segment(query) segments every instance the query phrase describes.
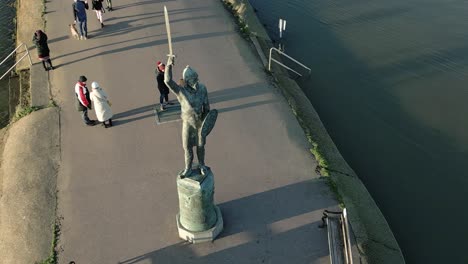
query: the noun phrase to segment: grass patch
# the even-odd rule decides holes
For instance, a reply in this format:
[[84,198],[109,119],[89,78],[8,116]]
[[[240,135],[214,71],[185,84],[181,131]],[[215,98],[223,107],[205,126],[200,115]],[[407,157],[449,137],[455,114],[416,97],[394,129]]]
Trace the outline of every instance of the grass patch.
[[236,21],[237,26],[240,33],[244,38],[248,39],[248,38],[250,35],[250,30],[246,22],[240,15],[237,11],[237,10],[232,3],[227,0],[222,0],[223,3],[225,7],[234,17]]
[[50,102],[47,104],[47,108],[52,107],[58,107],[58,104],[52,99],[48,101]]
[[327,176],[328,177],[324,177],[328,186],[335,196],[341,208],[345,208],[346,207],[344,202],[343,198],[339,192],[339,190],[337,184],[333,181],[331,177]]
[[39,110],[40,108],[41,107],[31,106],[28,106],[24,107],[17,107],[15,114],[13,118],[13,122],[15,122],[24,117],[35,111]]
[[[57,217],[56,216],[55,221],[53,228],[53,236],[51,244],[50,253],[48,257],[44,260],[42,262],[36,263],[34,264],[56,264],[58,263],[57,248],[58,242],[61,232],[61,222],[63,219],[63,217]],[[57,196],[57,192],[56,190],[55,201],[55,212],[57,212],[58,208]]]

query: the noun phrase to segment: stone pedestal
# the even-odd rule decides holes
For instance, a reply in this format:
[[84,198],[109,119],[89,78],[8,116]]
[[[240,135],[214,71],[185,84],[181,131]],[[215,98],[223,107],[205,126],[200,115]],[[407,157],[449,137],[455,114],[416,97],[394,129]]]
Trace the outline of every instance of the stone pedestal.
[[183,239],[193,243],[197,243],[211,241],[223,230],[223,221],[220,209],[214,205],[214,178],[211,171],[204,177],[198,170],[194,170],[191,176],[183,178],[178,176],[177,181],[177,185],[179,200],[179,213],[176,217],[179,236]]

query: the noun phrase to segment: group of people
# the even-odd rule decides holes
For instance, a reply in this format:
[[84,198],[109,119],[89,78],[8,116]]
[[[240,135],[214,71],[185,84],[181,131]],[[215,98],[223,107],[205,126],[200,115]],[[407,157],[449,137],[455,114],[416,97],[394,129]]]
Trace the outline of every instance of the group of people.
[[[76,104],[77,109],[81,114],[84,123],[89,126],[93,126],[99,123],[95,120],[91,120],[88,116],[88,110],[93,110],[93,103],[97,119],[106,128],[113,126],[112,117],[111,104],[107,94],[100,86],[97,82],[92,82],[91,86],[92,90],[91,93],[86,85],[87,79],[85,76],[80,76],[75,86]],[[160,110],[163,111],[168,104],[172,104],[169,100],[169,89],[164,81],[165,65],[159,61],[156,64],[156,68],[155,72],[156,76],[157,86],[160,93]]]
[[[160,103],[160,110],[165,111],[168,104],[172,104],[169,100],[169,92],[172,91],[180,104],[182,124],[182,143],[185,154],[185,169],[180,174],[182,178],[191,175],[192,171],[192,164],[194,156],[193,149],[196,146],[200,172],[205,175],[209,172],[209,168],[205,164],[205,147],[206,137],[214,126],[218,113],[216,110],[210,110],[210,106],[206,87],[199,82],[198,75],[196,71],[187,65],[182,73],[182,78],[177,84],[172,78],[172,73],[175,57],[170,55],[167,62],[167,66],[159,60],[156,64],[155,75],[158,89],[160,93],[159,99]],[[81,114],[83,122],[88,126],[93,126],[100,123],[106,128],[113,127],[111,104],[108,95],[100,86],[96,81],[91,83],[91,93],[87,86],[87,77],[82,75],[78,79],[74,87],[76,108]],[[50,59],[50,51],[47,42],[47,36],[42,30],[38,30],[34,33],[33,40],[38,52],[38,56],[42,63],[46,71],[53,69],[52,63]],[[89,7],[88,6],[87,0],[73,0],[73,13],[75,21],[79,26],[82,40],[87,38],[87,22],[86,11]],[[102,4],[103,0],[92,0],[94,9],[103,28],[103,22],[102,13],[105,12]],[[97,120],[91,120],[88,115],[88,110],[92,110],[94,106]],[[113,10],[111,0],[107,0],[107,7],[109,11]]]
[[[112,115],[111,104],[107,94],[100,86],[97,82],[92,82],[91,86],[92,90],[90,93],[86,83],[88,79],[84,76],[80,76],[75,86],[76,108],[81,114],[84,123],[89,126],[93,126],[99,123],[95,120],[91,120],[88,115],[88,110],[92,110],[94,104],[94,107],[97,119],[106,128],[113,126],[112,120],[113,114]],[[160,93],[160,110],[162,111],[166,110],[166,106],[173,103],[169,101],[169,93],[170,91],[164,80],[165,76],[165,64],[158,61],[156,64],[156,68],[155,72],[158,89]]]
[[[85,11],[89,9],[88,0],[74,0],[74,4],[73,2],[72,6],[74,20],[74,23],[78,25],[80,35],[80,39],[88,39],[87,28],[87,15]],[[104,27],[104,23],[103,13],[105,13],[104,5],[103,4],[104,0],[92,0],[92,10],[94,10],[102,28]],[[108,12],[113,10],[112,5],[112,0],[106,0]]]
[[[81,114],[84,123],[89,126],[93,126],[98,123],[94,120],[89,119],[88,114],[88,110],[92,110],[92,106],[93,102],[98,121],[101,122],[104,127],[107,128],[112,126],[112,117],[113,115],[110,107],[111,105],[106,92],[101,88],[97,82],[91,82],[92,91],[90,93],[86,85],[87,79],[85,76],[80,76],[77,83],[75,84],[76,106],[77,109]],[[160,110],[162,111],[166,110],[167,105],[172,105],[173,103],[169,101],[169,93],[170,91],[164,80],[165,76],[165,64],[159,61],[156,64],[155,74],[157,85],[160,94],[159,98],[160,104]],[[183,85],[183,79],[181,79],[178,85]]]
[[76,109],[81,112],[82,118],[85,124],[89,126],[93,126],[97,124],[97,120],[91,120],[88,116],[88,110],[92,110],[94,104],[96,116],[99,122],[106,128],[113,126],[112,120],[113,114],[110,107],[111,103],[109,100],[107,93],[103,90],[97,82],[92,82],[91,86],[92,90],[90,93],[86,85],[87,79],[85,76],[80,76],[77,83],[75,85],[76,105]]
[[[216,122],[217,114],[216,110],[210,111],[210,107],[207,90],[205,86],[199,82],[198,76],[197,72],[187,65],[183,71],[181,82],[177,83],[172,80],[172,70],[174,62],[174,56],[169,57],[167,67],[158,60],[155,71],[158,89],[160,92],[160,102],[162,112],[169,103],[168,96],[170,90],[174,93],[181,106],[182,130],[182,141],[185,154],[185,168],[180,174],[181,177],[191,176],[192,170],[192,164],[194,156],[193,148],[196,146],[200,172],[206,176],[210,169],[205,164],[205,149],[206,137],[210,132]],[[111,105],[107,93],[101,88],[97,82],[92,82],[92,90],[90,93],[86,85],[87,79],[85,76],[80,76],[75,86],[76,102],[77,110],[81,112],[82,118],[85,124],[92,127],[98,123],[94,120],[89,119],[88,115],[88,111],[94,107],[97,119],[106,128],[113,126],[112,119],[113,115],[111,109]]]

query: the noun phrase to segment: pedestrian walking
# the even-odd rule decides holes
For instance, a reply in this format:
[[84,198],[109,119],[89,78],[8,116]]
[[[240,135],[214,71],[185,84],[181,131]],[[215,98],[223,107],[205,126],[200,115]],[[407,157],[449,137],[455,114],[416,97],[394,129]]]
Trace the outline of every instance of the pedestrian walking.
[[84,1],[80,0],[74,0],[74,3],[72,4],[74,19],[75,24],[78,24],[79,29],[80,33],[80,40],[87,39],[87,19],[86,10],[89,9],[89,4],[88,6],[87,0]]
[[104,1],[102,0],[92,0],[92,9],[95,10],[97,18],[100,22],[101,24],[101,28],[105,27],[104,26],[103,21],[103,14],[105,11],[102,2]]
[[80,76],[77,83],[75,85],[76,105],[77,111],[81,112],[82,118],[85,124],[89,126],[93,126],[97,123],[96,122],[95,120],[90,120],[88,116],[88,110],[91,110],[92,108],[89,90],[86,86],[86,84],[87,78],[84,76]]
[[102,122],[103,126],[107,128],[112,126],[112,119],[113,115],[110,107],[111,105],[107,94],[100,86],[97,82],[92,82],[91,102],[92,101],[93,102],[96,115],[98,121]]
[[112,4],[112,0],[106,0],[107,8],[108,11],[113,11]]
[[[158,60],[157,65],[155,72],[158,89],[160,93],[160,111],[164,111],[167,104],[170,104],[168,98],[169,93],[169,89],[165,83],[164,80],[165,65],[159,61]],[[164,102],[165,99],[165,104]]]
[[42,62],[43,66],[46,71],[53,70],[54,68],[51,62],[50,56],[50,52],[47,41],[48,39],[47,35],[41,30],[37,30],[34,34],[32,41],[36,47],[38,55],[39,60]]

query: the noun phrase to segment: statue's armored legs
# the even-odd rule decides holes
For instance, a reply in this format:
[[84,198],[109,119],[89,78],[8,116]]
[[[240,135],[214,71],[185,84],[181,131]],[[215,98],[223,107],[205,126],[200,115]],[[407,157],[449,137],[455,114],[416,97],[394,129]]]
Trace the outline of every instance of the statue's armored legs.
[[191,174],[192,170],[193,156],[194,158],[193,151],[193,143],[192,145],[190,141],[191,135],[191,127],[187,122],[183,122],[182,129],[182,140],[185,158],[185,168],[184,170],[181,174],[182,177],[188,176]]
[[209,169],[205,164],[205,159],[204,161],[205,153],[205,147],[203,146],[197,146],[197,155],[199,163],[199,165],[201,172],[202,175],[207,175]]
[[198,136],[197,155],[199,163],[199,167],[202,175],[207,175],[208,172],[210,168],[205,165],[205,146],[206,138],[201,135],[201,133],[199,133]]

